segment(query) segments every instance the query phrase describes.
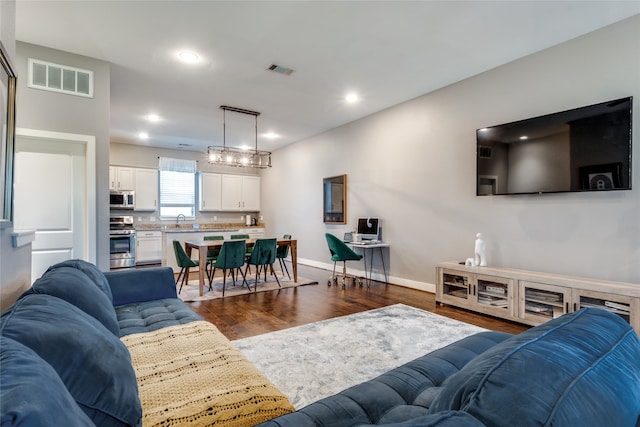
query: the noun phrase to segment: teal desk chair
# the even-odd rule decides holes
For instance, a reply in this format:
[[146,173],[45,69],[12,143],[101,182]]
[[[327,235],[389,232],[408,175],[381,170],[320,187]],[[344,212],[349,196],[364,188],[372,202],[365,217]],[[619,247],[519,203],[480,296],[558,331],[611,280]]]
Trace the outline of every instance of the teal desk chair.
[[[291,278],[288,269],[284,261],[289,255],[290,248],[290,244],[285,245],[277,246],[276,254],[276,258],[278,259],[283,275],[285,271],[287,275],[291,281]],[[291,239],[291,235],[286,234],[282,237],[285,239]]]
[[[210,286],[213,279],[213,266],[220,252],[221,248],[215,248],[211,249],[208,249],[207,253],[206,264],[206,270]],[[224,240],[224,236],[205,236],[204,239],[205,241],[210,240]]]
[[[269,266],[273,271],[273,265],[276,258],[276,254],[277,238],[270,238],[268,239],[257,239],[254,246],[245,271],[245,277],[250,265],[254,265],[256,268],[256,277],[254,285],[254,291],[257,290],[257,286],[258,278],[262,268],[264,271],[264,281],[267,282],[267,270]],[[274,275],[279,287],[281,287],[279,280],[275,274]]]
[[[223,287],[222,292],[224,297],[226,285],[227,270],[230,270],[232,276],[234,287],[236,283],[236,278],[235,271],[238,270],[241,274],[243,278],[243,285],[247,283],[245,276],[241,269],[245,262],[246,244],[244,240],[236,240],[232,241],[225,241],[222,246],[216,260],[213,265],[213,271],[211,276],[215,275],[215,270],[219,268],[223,270]],[[212,283],[210,282],[209,290],[212,290]]]
[[[189,269],[193,267],[198,267],[199,263],[197,260],[192,260],[186,253],[182,246],[178,240],[174,240],[173,245],[177,264],[181,269],[177,278],[176,283],[180,283],[180,287],[178,293],[180,293],[183,286],[185,282],[189,283],[188,282]],[[180,281],[182,277],[182,283]]]
[[[334,261],[334,266],[332,276],[328,283],[329,287],[334,281],[337,285],[337,278],[335,275],[336,264],[339,260],[343,262],[342,286],[343,290],[346,286],[347,273],[346,272],[346,261],[360,261],[364,256],[355,252],[341,240],[335,236],[327,232],[325,235],[331,255],[331,260]],[[354,276],[353,280],[355,285],[356,278]]]

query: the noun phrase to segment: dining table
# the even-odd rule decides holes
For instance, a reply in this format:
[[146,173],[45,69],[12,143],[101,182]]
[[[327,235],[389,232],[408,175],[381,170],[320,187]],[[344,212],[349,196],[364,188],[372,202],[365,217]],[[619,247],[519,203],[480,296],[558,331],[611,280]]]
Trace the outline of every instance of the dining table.
[[[199,273],[199,296],[203,296],[203,292],[205,284],[207,255],[209,249],[221,248],[225,241],[230,240],[189,240],[185,242],[185,252],[190,258],[194,248],[198,251]],[[283,246],[290,245],[293,280],[297,282],[297,239],[277,238],[277,246]],[[246,244],[247,248],[253,247],[257,239],[244,239]],[[189,268],[185,271],[187,284],[189,280]]]

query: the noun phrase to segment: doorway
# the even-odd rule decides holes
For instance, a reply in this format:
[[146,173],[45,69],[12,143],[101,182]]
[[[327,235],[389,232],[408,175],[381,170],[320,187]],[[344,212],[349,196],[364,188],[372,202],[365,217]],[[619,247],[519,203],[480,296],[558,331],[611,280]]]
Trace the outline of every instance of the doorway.
[[69,259],[79,258],[95,263],[96,253],[95,198],[95,138],[91,136],[32,130],[16,128],[14,187],[14,230],[35,230],[35,240],[32,245],[31,272],[32,282],[42,275],[50,265]]

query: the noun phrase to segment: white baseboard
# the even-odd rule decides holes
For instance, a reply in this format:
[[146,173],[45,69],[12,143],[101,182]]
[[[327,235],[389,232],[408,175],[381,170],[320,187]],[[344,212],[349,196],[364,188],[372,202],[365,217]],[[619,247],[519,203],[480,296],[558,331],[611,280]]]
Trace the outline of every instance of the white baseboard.
[[[393,276],[389,276],[389,282],[398,285],[419,290],[434,293],[436,289],[435,284],[407,279]],[[298,258],[297,261],[298,263],[322,269],[327,270],[327,280],[329,280],[334,264],[321,262],[313,260]],[[364,271],[347,267],[347,274],[359,277],[365,277]],[[380,273],[374,272],[371,277],[375,280],[385,282],[384,274]],[[336,265],[336,274],[342,274],[342,265]]]

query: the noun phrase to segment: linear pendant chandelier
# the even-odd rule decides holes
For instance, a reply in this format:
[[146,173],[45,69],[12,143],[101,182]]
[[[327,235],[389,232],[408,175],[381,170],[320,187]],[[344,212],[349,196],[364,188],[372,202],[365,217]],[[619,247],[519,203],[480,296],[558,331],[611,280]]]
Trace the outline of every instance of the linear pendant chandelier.
[[[258,150],[258,141],[257,118],[260,114],[259,112],[233,107],[223,105],[219,107],[223,110],[223,146],[208,146],[208,163],[227,166],[248,167],[263,169],[271,167],[271,152]],[[227,111],[255,116],[255,149],[245,149],[226,146],[226,113]]]

